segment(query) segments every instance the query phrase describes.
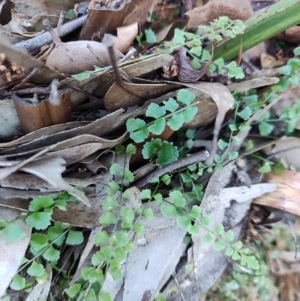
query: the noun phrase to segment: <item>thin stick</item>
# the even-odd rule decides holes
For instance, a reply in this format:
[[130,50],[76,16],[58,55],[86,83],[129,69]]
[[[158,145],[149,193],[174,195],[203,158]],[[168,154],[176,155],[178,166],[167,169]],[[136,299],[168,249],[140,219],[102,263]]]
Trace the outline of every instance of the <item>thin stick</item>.
[[[53,41],[51,34],[48,32],[46,32],[42,34],[31,39],[14,44],[15,48],[28,51],[28,52],[37,50],[44,45],[52,43]],[[87,15],[85,15],[81,17],[73,20],[62,25],[61,28],[59,35],[61,37],[77,29],[82,26],[85,22],[87,17]]]
[[201,161],[205,161],[209,156],[209,152],[207,151],[201,151],[191,155],[191,156],[180,159],[177,161],[164,166],[157,169],[140,180],[134,184],[137,188],[141,188],[151,182],[152,179],[157,178],[167,173],[173,172],[174,170],[193,164]]

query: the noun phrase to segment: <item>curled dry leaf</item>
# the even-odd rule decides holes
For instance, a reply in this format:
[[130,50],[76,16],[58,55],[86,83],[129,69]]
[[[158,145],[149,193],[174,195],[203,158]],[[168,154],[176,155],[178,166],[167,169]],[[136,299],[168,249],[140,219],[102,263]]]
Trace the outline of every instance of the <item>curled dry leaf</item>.
[[[73,42],[69,42],[65,43],[61,42],[57,43],[52,51],[48,57],[45,65],[61,73],[67,74],[71,75],[89,70],[93,70],[95,66],[101,67],[105,67],[111,64],[109,54],[106,46],[99,42],[91,41],[77,41]],[[122,54],[116,50],[116,57],[118,58],[122,57]]]
[[208,70],[211,63],[212,63],[213,57],[213,47],[212,49],[212,53],[210,59],[201,70],[198,70],[193,67],[189,59],[186,55],[186,52],[184,48],[181,48],[176,51],[175,56],[176,61],[177,61],[179,66],[178,71],[178,75],[177,75],[180,82],[196,82],[205,75]]
[[268,183],[273,183],[277,185],[276,191],[268,193],[261,197],[254,199],[253,203],[265,206],[271,207],[300,216],[300,173],[287,170],[285,170],[281,173],[276,175],[272,173],[265,174],[263,178],[263,182]]
[[67,191],[88,206],[90,206],[90,203],[88,199],[84,194],[84,193],[75,188],[67,183],[62,177],[61,173],[65,171],[66,167],[64,166],[65,162],[63,159],[55,157],[42,159],[30,162],[23,166],[20,170],[30,173],[44,180],[54,188],[58,190],[63,190]]
[[136,37],[138,33],[138,23],[134,23],[130,25],[117,28],[117,37],[113,36],[114,42],[114,48],[121,52],[125,54],[129,49],[130,46]]

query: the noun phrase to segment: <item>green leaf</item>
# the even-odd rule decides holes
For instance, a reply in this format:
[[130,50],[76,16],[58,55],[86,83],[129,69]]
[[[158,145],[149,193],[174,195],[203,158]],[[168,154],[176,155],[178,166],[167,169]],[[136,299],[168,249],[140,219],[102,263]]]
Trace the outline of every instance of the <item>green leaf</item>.
[[26,220],[27,225],[34,228],[38,230],[43,230],[47,228],[51,223],[51,213],[47,212],[34,212],[27,217]]
[[144,232],[144,226],[141,224],[136,224],[134,227],[134,229],[137,235],[142,235]]
[[93,301],[97,300],[97,298],[95,292],[93,288],[90,288],[84,299],[84,301]]
[[300,47],[298,47],[294,49],[294,53],[296,56],[300,55]]
[[250,107],[248,106],[246,107],[241,111],[236,114],[244,120],[248,120],[252,114],[252,111]]
[[157,156],[157,160],[156,164],[159,166],[166,165],[173,162],[178,160],[179,154],[179,153],[176,147],[171,143],[164,141],[163,140],[161,148],[158,152]]
[[161,181],[166,185],[169,185],[171,181],[171,177],[167,174],[166,174],[161,177]]
[[233,231],[230,230],[226,232],[225,233],[223,237],[223,239],[230,242],[231,241],[234,239],[234,235]]
[[112,175],[122,174],[123,170],[123,168],[117,163],[113,163],[115,164],[112,164],[109,170],[109,173]]
[[46,208],[50,206],[54,203],[53,198],[52,196],[37,196],[31,201],[29,206],[29,210],[33,212],[34,211],[38,211],[41,209]]
[[121,247],[116,247],[118,248],[115,248],[111,254],[111,258],[115,259],[118,263],[117,266],[120,265],[118,264],[125,260],[127,254],[126,253]]
[[145,189],[141,191],[141,198],[142,200],[146,199],[150,199],[151,197],[151,190],[149,189]]
[[186,107],[181,113],[180,111],[180,116],[181,116],[183,121],[186,123],[191,122],[197,113],[198,112],[198,108],[195,106],[188,106],[190,107]]
[[270,134],[274,129],[274,125],[266,122],[263,122],[259,124],[259,127],[260,133],[262,136],[266,136]]
[[190,212],[189,211],[189,216],[195,220],[199,219],[201,213],[201,209],[200,206],[194,205],[193,206]]
[[158,193],[153,196],[154,200],[158,203],[161,203],[163,199],[162,196],[162,194],[160,193]]
[[234,249],[230,246],[229,245],[226,249],[225,254],[227,256],[232,256],[234,252]]
[[130,144],[127,145],[126,150],[126,155],[134,155],[136,152],[136,146],[130,143]]
[[81,72],[83,73],[76,74],[72,76],[75,80],[82,81],[88,79],[89,79],[90,75],[90,72]]
[[150,44],[156,43],[157,39],[156,41],[156,36],[153,30],[151,29],[145,29],[146,42]]
[[110,295],[110,293],[105,293],[99,296],[99,301],[113,301]]
[[43,254],[43,258],[50,262],[57,262],[60,257],[60,252],[51,245],[50,245],[48,249]]
[[122,278],[122,273],[119,267],[110,267],[108,271],[111,275],[115,281],[116,281]]
[[115,223],[115,219],[114,215],[110,212],[106,212],[100,216],[99,221],[100,225],[106,226],[111,225]]
[[59,209],[63,211],[66,211],[67,200],[65,199],[58,199],[54,201],[54,206],[52,207],[57,207]]
[[148,220],[151,220],[153,217],[153,212],[151,208],[146,208],[144,209],[143,209],[142,213],[144,217]]
[[183,124],[183,120],[181,114],[173,114],[171,118],[167,121],[167,125],[174,131],[175,131],[179,130],[182,126]]
[[123,173],[123,179],[129,182],[133,182],[134,180],[134,176],[132,172],[128,170],[125,170]]
[[130,133],[130,137],[134,142],[139,143],[143,142],[148,137],[149,133],[148,129],[147,128],[143,128],[134,132]]
[[39,233],[35,233],[31,235],[30,242],[31,247],[36,251],[38,251],[43,248],[47,246],[48,244],[48,236],[44,234]]
[[53,226],[48,228],[47,233],[49,240],[54,241],[57,246],[59,246],[64,242],[65,236],[63,228],[59,223],[57,223]]
[[182,217],[177,217],[176,222],[179,227],[183,229],[186,229],[186,231],[188,227],[191,223],[191,221],[189,217],[185,216],[180,216]]
[[224,243],[220,240],[219,239],[216,243],[215,241],[214,248],[216,251],[220,251],[224,249],[225,247]]
[[95,268],[93,267],[86,267],[88,268],[83,268],[81,271],[81,275],[84,280],[87,281],[88,279],[88,277],[93,270],[94,272]]
[[182,89],[178,91],[177,98],[178,101],[186,105],[190,105],[193,101],[195,99],[195,95],[193,93],[186,89]]
[[207,226],[211,223],[211,219],[209,215],[204,215],[201,221],[201,223],[203,226]]
[[284,65],[286,66],[282,66],[279,70],[279,71],[282,75],[286,75],[287,76],[291,74],[292,68],[290,65]]
[[145,114],[148,117],[153,117],[151,118],[157,119],[165,115],[166,113],[166,111],[164,107],[161,107],[155,103],[151,103],[148,108]]
[[104,201],[102,207],[104,211],[109,211],[115,209],[119,207],[119,203],[116,201],[114,197],[110,196],[108,196]]
[[173,205],[164,203],[161,206],[161,212],[164,217],[174,217],[178,216],[178,213],[176,209]]
[[239,153],[235,151],[232,151],[228,152],[228,154],[229,160],[233,160],[237,158],[239,154],[237,154]]
[[20,274],[16,274],[13,280],[10,285],[10,288],[16,291],[19,291],[24,289],[25,287],[26,279],[22,277],[18,275]]
[[162,142],[161,139],[155,138],[157,139],[153,139],[153,137],[150,141],[145,144],[143,148],[142,153],[144,159],[149,159],[155,154],[156,154],[161,147],[162,146]]
[[239,260],[240,258],[240,256],[238,252],[236,251],[234,251],[232,255],[232,259],[235,261]]
[[77,283],[76,283],[74,284],[73,284],[70,288],[66,290],[66,294],[71,298],[73,298],[77,295],[81,288],[81,284]]
[[132,209],[130,208],[127,208],[123,209],[120,213],[120,215],[124,221],[125,220],[132,222],[134,219],[134,213]]
[[228,72],[228,76],[233,78],[240,79],[244,78],[244,76],[245,76],[242,68],[237,66],[236,62],[234,61],[233,61],[226,65],[226,67],[229,71]]
[[258,172],[263,173],[267,173],[271,171],[271,165],[267,162],[265,162],[263,166],[258,169]]
[[202,46],[200,46],[202,45],[191,48],[189,52],[196,55],[196,56],[200,56],[202,52]]
[[232,132],[235,131],[237,131],[237,127],[236,124],[230,124],[229,127]]
[[0,233],[6,241],[13,242],[17,242],[21,240],[25,235],[25,233],[15,222],[11,222],[7,224],[6,227],[1,230],[0,229]]
[[228,146],[229,144],[222,139],[219,139],[218,142],[218,146],[221,150],[225,150]]
[[199,226],[194,225],[190,224],[187,229],[188,233],[192,235],[197,235],[199,232]]
[[176,190],[171,192],[170,193],[169,195],[171,199],[172,200],[174,205],[180,207],[185,207],[186,203],[186,201],[183,196],[183,195],[180,191]]
[[237,250],[240,250],[243,246],[242,242],[240,241],[236,241],[235,243],[231,245],[231,247]]
[[114,235],[116,238],[119,246],[123,247],[124,246],[129,243],[129,237],[127,232],[123,231],[116,231]]
[[166,123],[165,118],[159,118],[153,122],[153,124],[148,127],[148,130],[155,135],[159,135],[164,131]]
[[224,226],[221,224],[219,224],[215,227],[214,232],[219,235],[223,235],[224,231]]
[[110,239],[108,233],[106,231],[102,231],[100,232],[99,232],[95,235],[94,240],[95,245],[98,246],[102,245],[109,242]]
[[203,237],[202,240],[204,243],[209,243],[213,241],[213,238],[210,233],[207,232]]
[[164,107],[166,110],[172,113],[176,111],[178,109],[179,105],[173,98],[169,98],[167,101],[163,101]]
[[114,195],[117,192],[121,190],[120,186],[114,181],[110,181],[107,185],[106,190],[107,194],[110,196]]
[[110,258],[112,251],[112,250],[111,246],[104,246],[99,250],[101,251],[96,252],[92,257],[92,264],[95,266],[97,266],[106,261]]
[[185,43],[184,32],[180,29],[176,28],[174,32],[173,43],[178,44],[183,44]]
[[82,243],[84,239],[82,231],[78,231],[70,230],[67,237],[66,242],[67,245],[78,245]]
[[45,270],[43,266],[43,265],[38,263],[34,260],[29,268],[28,267],[27,273],[31,276],[36,277],[40,276],[44,274]]
[[7,224],[7,222],[2,219],[0,219],[0,228],[5,227]]
[[126,123],[127,131],[131,133],[145,127],[146,125],[145,121],[141,119],[138,118],[134,119],[136,118],[132,118],[128,119]]

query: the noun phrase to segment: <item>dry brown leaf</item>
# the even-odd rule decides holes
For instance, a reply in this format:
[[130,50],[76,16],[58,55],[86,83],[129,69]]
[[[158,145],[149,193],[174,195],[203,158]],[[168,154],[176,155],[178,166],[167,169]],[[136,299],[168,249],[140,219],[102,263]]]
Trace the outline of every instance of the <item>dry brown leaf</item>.
[[263,176],[263,182],[268,183],[273,183],[277,185],[276,191],[265,194],[263,197],[256,198],[253,203],[274,208],[300,216],[300,173],[287,170],[285,170],[279,174],[268,173]]
[[[46,66],[47,66],[61,73],[67,74],[71,75],[89,70],[94,70],[94,66],[105,67],[110,65],[110,58],[106,46],[99,42],[91,41],[76,41],[64,43],[62,42],[56,44],[55,47],[49,55],[46,61]],[[116,51],[116,57],[121,59],[122,55],[121,52]]]
[[253,12],[250,4],[248,0],[228,0],[224,1],[220,0],[210,0],[208,3],[201,7],[197,7],[192,10],[187,12],[186,15],[190,18],[187,24],[187,28],[196,27],[200,25],[207,24],[215,19],[219,18],[221,16],[227,16],[233,20],[238,19],[245,20],[252,16]]
[[106,4],[100,2],[92,1],[89,7],[89,12],[87,20],[81,31],[80,35],[80,39],[85,40],[95,40],[99,41],[103,38],[104,34],[114,34],[117,27],[123,26],[130,25],[137,22],[141,26],[145,23],[148,17],[148,13],[151,8],[153,4],[154,0],[124,0],[126,1],[117,2],[119,7],[109,7],[109,5],[116,2],[106,2]]
[[30,77],[30,81],[35,83],[48,85],[55,79],[64,80],[64,76],[54,70],[49,68],[39,61],[30,55],[11,46],[6,43],[2,40],[0,40],[0,53],[5,53],[10,60],[16,63],[25,69],[25,72],[29,73],[35,69],[37,71]]
[[15,136],[17,132],[21,130],[20,123],[15,107],[13,103],[12,99],[4,99],[0,101],[0,125],[1,123],[0,132],[0,142],[2,139],[4,140],[13,138]]
[[295,137],[283,137],[277,141],[272,151],[274,157],[282,159],[282,163],[286,166],[284,167],[294,170],[298,170],[300,167],[300,159],[299,155],[300,147],[300,139],[299,139]]
[[263,69],[273,69],[277,67],[283,66],[287,61],[288,60],[287,58],[277,59],[276,58],[272,56],[267,54],[268,53],[262,53],[260,59],[261,65]]
[[[119,126],[125,122],[119,118],[119,117],[123,110],[119,110],[94,121],[90,123],[81,122],[71,123],[64,125],[52,126],[48,128],[38,130],[38,131],[29,134],[19,139],[15,142],[11,142],[5,143],[0,144],[0,148],[6,148],[7,150],[1,153],[1,157],[4,155],[14,154],[23,152],[27,152],[31,150],[37,149],[54,144],[59,142],[64,143],[65,140],[70,139],[76,139],[76,137],[81,135],[86,136],[95,135],[96,139],[102,139],[98,136],[104,136],[111,132],[115,128]],[[86,137],[82,143],[91,142],[104,142],[102,141],[92,140]],[[17,147],[14,146],[25,143]],[[67,130],[62,130],[65,128]]]
[[117,37],[113,36],[114,44],[114,48],[124,54],[127,53],[132,43],[136,37],[138,33],[138,23],[134,23],[130,25],[117,28]]
[[299,45],[300,43],[300,26],[294,26],[286,30],[282,33],[279,34],[275,37],[278,39],[280,39],[293,44]]
[[[21,262],[25,255],[26,250],[27,250],[31,234],[31,228],[27,225],[23,219],[18,219],[16,222],[19,227],[25,232],[25,237],[21,240],[17,242],[9,242],[0,235],[0,246],[1,250],[0,263],[0,296],[4,295],[10,283],[16,274],[20,266]],[[21,213],[17,210],[8,208],[1,208],[0,213],[0,219],[4,220],[8,222],[17,219]]]
[[27,163],[27,164],[20,168],[20,170],[30,173],[42,179],[52,186],[55,189],[59,191],[63,191],[65,190],[88,206],[90,206],[90,202],[83,192],[82,192],[70,185],[62,178],[61,173],[65,171],[66,167],[64,166],[65,162],[63,159],[55,157],[50,157],[48,158],[42,159]]
[[123,296],[123,301],[142,300],[149,301],[153,299],[165,282],[171,275],[184,251],[186,246],[183,242],[186,231],[179,228],[173,220],[162,216],[158,204],[152,203],[148,206],[153,209],[154,214],[153,219],[149,222],[144,218],[139,221],[144,225],[144,238],[145,244],[140,244],[141,237],[136,237],[133,242],[134,246],[128,257],[126,268],[127,271],[125,281]]
[[174,90],[178,88],[178,84],[172,83],[168,84],[164,83],[160,84],[155,83],[141,84],[137,84],[125,82],[122,82],[122,86],[121,86],[115,82],[108,91],[105,97],[104,101],[106,109],[110,111],[114,111],[121,108],[125,109],[126,108],[136,105],[140,105],[151,98],[156,97],[163,95],[168,92]]

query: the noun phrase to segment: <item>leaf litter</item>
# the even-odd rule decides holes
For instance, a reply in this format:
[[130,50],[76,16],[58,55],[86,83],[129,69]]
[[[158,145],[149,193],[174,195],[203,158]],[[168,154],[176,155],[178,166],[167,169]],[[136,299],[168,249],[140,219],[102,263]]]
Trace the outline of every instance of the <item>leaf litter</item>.
[[[228,265],[226,257],[214,247],[219,242],[213,238],[210,243],[202,243],[207,232],[202,229],[191,235],[192,246],[184,241],[188,231],[177,225],[176,220],[162,215],[159,202],[172,203],[171,198],[155,196],[161,201],[145,203],[142,199],[143,188],[150,185],[155,178],[171,173],[171,185],[177,185],[175,172],[194,162],[184,160],[195,158],[197,163],[204,160],[210,166],[220,154],[219,137],[235,102],[231,91],[242,91],[276,84],[279,78],[268,76],[231,82],[226,72],[220,76],[228,85],[214,80],[213,51],[200,70],[193,65],[191,52],[186,53],[182,47],[164,54],[155,50],[156,45],[147,49],[139,45],[133,52],[129,48],[151,14],[165,15],[162,7],[169,4],[152,1],[123,0],[119,6],[94,2],[81,8],[80,13],[89,14],[69,22],[72,30],[66,29],[62,14],[56,30],[48,26],[49,33],[24,41],[11,46],[4,40],[0,42],[0,52],[6,55],[1,65],[13,62],[20,66],[18,76],[11,70],[5,73],[5,80],[1,90],[0,121],[8,117],[10,124],[0,131],[0,193],[1,219],[8,221],[17,216],[19,211],[29,214],[29,201],[35,196],[52,194],[66,191],[78,200],[67,202],[65,211],[53,208],[52,221],[71,225],[89,233],[84,244],[68,254],[77,253],[79,264],[70,281],[68,288],[77,281],[97,250],[94,245],[94,238],[104,230],[112,233],[112,226],[99,227],[99,219],[106,211],[102,209],[107,199],[107,188],[111,182],[124,187],[123,197],[127,200],[126,206],[120,208],[126,212],[140,208],[153,212],[153,219],[149,221],[141,216],[139,222],[144,231],[141,238],[136,234],[130,234],[132,249],[119,264],[121,278],[116,282],[111,274],[107,274],[99,294],[109,293],[113,300],[153,300],[159,292],[163,292],[167,300],[175,300],[170,292],[178,296],[187,295],[193,301],[196,295],[190,288],[195,287],[197,293],[207,291],[216,281]],[[234,242],[243,235],[244,218],[254,198],[254,203],[297,214],[298,208],[293,202],[299,188],[286,185],[296,175],[286,171],[280,176],[266,173],[261,184],[252,184],[245,170],[241,171],[229,152],[238,152],[248,135],[253,122],[258,122],[275,102],[252,116],[245,124],[249,128],[240,131],[224,153],[225,162],[222,172],[216,169],[209,178],[201,203],[194,199],[202,210],[202,216],[210,216],[210,227],[214,228],[223,225],[227,228],[232,228]],[[176,98],[178,90],[183,88],[194,94],[197,112],[193,120],[184,124],[183,128],[187,129],[204,127],[208,129],[211,148],[192,155],[156,169],[153,163],[149,168],[141,158],[142,146],[136,145],[139,152],[130,158],[120,154],[114,149],[129,139],[124,125],[129,118],[145,117],[150,104],[162,105],[167,99]],[[44,100],[54,79],[59,80],[54,91],[66,93],[71,98],[67,109],[72,111],[72,121],[62,120],[55,122],[54,118],[63,109],[56,107],[49,123],[33,128],[20,109],[15,110],[12,100],[24,95],[22,102],[27,109]],[[243,6],[237,8],[235,1],[210,1],[205,5],[187,11],[188,28],[208,23],[219,16],[214,14],[221,9],[233,19],[247,19],[253,13],[248,1],[243,1]],[[31,228],[22,220],[17,220],[26,235],[14,243],[8,243],[0,236],[0,244],[11,256],[1,258],[5,272],[0,278],[0,295],[4,294],[15,275],[29,244]],[[287,138],[277,141],[271,155],[282,159],[290,166],[298,168],[296,151],[298,138]],[[48,276],[43,283],[37,283],[25,300],[33,300],[37,297],[46,299],[53,285],[53,272],[47,263]],[[131,174],[124,180],[121,174],[112,175],[112,166],[124,166],[125,170],[134,169],[136,183],[132,183]],[[82,25],[78,41],[61,42],[58,38]],[[59,12],[52,7],[32,0],[32,4],[40,8],[48,19]],[[170,45],[176,42],[176,29],[170,26],[158,40],[163,44],[173,32],[175,36]],[[162,67],[167,65],[179,81],[162,78]],[[173,129],[153,137],[175,141]],[[33,18],[28,24],[37,32],[42,25],[40,19]],[[54,44],[37,58],[34,52],[53,40]],[[43,112],[38,108],[37,116],[44,120],[50,112]],[[101,39],[108,34],[112,42],[108,43]],[[238,183],[242,173],[246,175],[246,181]],[[55,101],[61,104],[62,99],[56,96]],[[215,120],[214,126],[209,128],[209,123]],[[202,222],[197,218],[194,227]],[[18,49],[31,50],[30,54]],[[185,257],[184,264],[177,265]],[[185,280],[190,283],[184,288]],[[10,266],[11,258],[15,266]],[[21,37],[27,36],[24,30]],[[16,22],[16,15],[11,18]],[[117,222],[116,229],[121,229]],[[190,262],[193,267],[188,269]]]

